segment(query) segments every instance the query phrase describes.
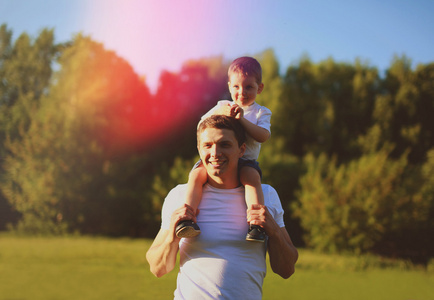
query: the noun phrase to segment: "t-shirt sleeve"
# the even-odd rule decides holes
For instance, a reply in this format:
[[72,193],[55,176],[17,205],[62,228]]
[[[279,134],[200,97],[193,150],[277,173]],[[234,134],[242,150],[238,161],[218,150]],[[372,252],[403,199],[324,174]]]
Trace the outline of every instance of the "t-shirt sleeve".
[[183,202],[183,185],[178,185],[169,192],[165,199],[162,207],[161,218],[161,229],[169,229],[170,227],[171,217],[174,211],[175,210],[181,206]]
[[271,133],[271,119],[272,111],[267,108],[262,106],[260,109],[258,116],[257,126],[261,127],[267,130]]
[[265,198],[265,204],[275,220],[279,227],[285,227],[284,220],[284,211],[282,207],[281,202],[276,190],[272,187],[268,185],[263,185],[263,189]]

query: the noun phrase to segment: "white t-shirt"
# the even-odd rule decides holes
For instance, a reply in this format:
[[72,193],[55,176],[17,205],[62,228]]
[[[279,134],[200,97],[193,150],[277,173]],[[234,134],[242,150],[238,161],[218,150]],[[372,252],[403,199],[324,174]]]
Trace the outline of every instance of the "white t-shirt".
[[[201,230],[201,234],[194,238],[181,239],[180,246],[180,268],[177,280],[177,287],[174,293],[176,300],[183,299],[187,300],[210,299],[227,299],[240,300],[244,299],[253,300],[262,298],[262,286],[266,271],[266,243],[249,242],[245,240],[248,229],[244,187],[232,189],[218,189],[206,184],[203,190],[203,196],[199,208],[200,213],[197,217],[197,223]],[[186,184],[178,186],[171,190],[165,200],[162,211],[162,229],[169,229],[171,216],[174,210],[183,205]],[[279,226],[284,228],[283,211],[277,192],[270,185],[262,184],[266,206]]]
[[[251,105],[247,107],[243,108],[244,112],[244,116],[248,121],[267,130],[271,133],[271,125],[270,121],[272,112],[267,108],[256,103],[256,102]],[[247,133],[246,149],[245,153],[243,157],[247,159],[253,160],[257,160],[260,152],[261,144],[255,140],[249,135]],[[201,119],[202,120],[214,114],[216,110],[223,106],[228,104],[232,105],[234,102],[227,100],[220,100],[215,107],[214,107],[204,115]]]

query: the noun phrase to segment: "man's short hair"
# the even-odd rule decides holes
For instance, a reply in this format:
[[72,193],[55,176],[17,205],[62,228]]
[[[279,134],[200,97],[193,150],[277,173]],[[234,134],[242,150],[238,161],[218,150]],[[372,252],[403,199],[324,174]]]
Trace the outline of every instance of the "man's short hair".
[[197,140],[199,144],[199,137],[202,132],[207,128],[226,129],[233,131],[239,147],[246,142],[246,136],[245,131],[239,120],[234,118],[223,115],[213,115],[203,120],[202,120],[198,127],[197,132]]
[[262,84],[262,69],[260,64],[256,59],[252,57],[244,56],[245,57],[240,57],[234,60],[229,67],[228,71],[228,75],[229,79],[232,74],[241,74],[245,76],[254,76],[258,84]]

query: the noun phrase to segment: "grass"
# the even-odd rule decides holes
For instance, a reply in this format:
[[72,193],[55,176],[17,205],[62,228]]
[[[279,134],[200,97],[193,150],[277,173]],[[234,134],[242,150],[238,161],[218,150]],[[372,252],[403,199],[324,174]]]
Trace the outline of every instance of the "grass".
[[[144,255],[151,244],[150,240],[115,239],[80,237],[56,238],[28,237],[18,237],[2,234],[0,238],[0,300],[51,299],[61,300],[76,299],[172,299],[176,281],[176,271],[158,279],[151,274]],[[263,299],[371,299],[434,299],[434,272],[415,267],[408,263],[399,261],[386,261],[376,257],[365,256],[361,257],[318,254],[301,249],[295,275],[286,281],[269,271],[265,279]]]

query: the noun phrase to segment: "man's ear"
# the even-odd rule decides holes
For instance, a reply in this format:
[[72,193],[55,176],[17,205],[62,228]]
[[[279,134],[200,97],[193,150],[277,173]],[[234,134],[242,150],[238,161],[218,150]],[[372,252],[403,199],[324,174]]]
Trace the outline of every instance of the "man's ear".
[[244,154],[246,150],[246,145],[244,142],[240,147],[240,153],[239,157],[241,158]]

